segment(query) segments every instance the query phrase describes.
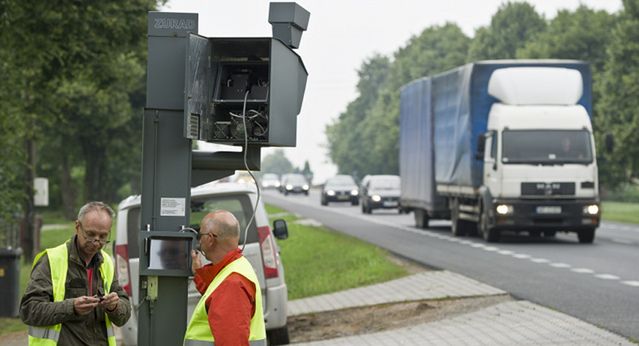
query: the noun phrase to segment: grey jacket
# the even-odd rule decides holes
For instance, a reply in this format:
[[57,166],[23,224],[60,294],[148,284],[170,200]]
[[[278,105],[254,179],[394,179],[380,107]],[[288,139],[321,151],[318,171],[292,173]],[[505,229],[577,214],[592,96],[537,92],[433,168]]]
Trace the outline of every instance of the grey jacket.
[[[99,252],[86,267],[79,256],[76,244],[76,235],[66,242],[69,256],[68,270],[66,279],[64,300],[60,302],[53,302],[53,293],[49,260],[46,254],[41,257],[32,270],[31,277],[20,305],[20,317],[25,324],[33,326],[48,326],[62,323],[58,345],[107,345],[107,338],[104,314],[107,313],[109,318],[114,325],[121,326],[126,323],[131,314],[131,307],[128,296],[115,277],[111,287],[111,292],[116,292],[120,300],[116,309],[112,312],[108,312],[99,306],[89,314],[79,316],[75,314],[73,306],[73,298],[97,294],[97,289],[104,287],[98,271],[104,257]],[[93,291],[89,293],[89,287],[86,270],[89,266],[95,268],[91,286]]]

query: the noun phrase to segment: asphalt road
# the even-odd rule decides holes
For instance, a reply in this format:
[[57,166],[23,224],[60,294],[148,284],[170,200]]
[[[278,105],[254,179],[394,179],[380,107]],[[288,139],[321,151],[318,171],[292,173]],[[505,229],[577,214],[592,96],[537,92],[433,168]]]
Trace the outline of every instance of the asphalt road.
[[312,190],[310,196],[298,195],[284,196],[273,191],[266,191],[263,195],[266,202],[315,220],[332,229],[354,236],[431,267],[445,269],[456,272],[509,292],[515,297],[527,300],[555,309],[627,337],[639,340],[639,227],[608,222],[604,222],[598,230],[593,244],[579,244],[575,233],[560,233],[554,238],[532,238],[526,235],[503,235],[500,243],[487,243],[477,237],[453,237],[450,232],[450,223],[446,221],[432,221],[428,231],[415,228],[412,214],[400,215],[394,210],[375,210],[372,215],[362,214],[360,208],[346,203],[332,203],[325,207],[320,206],[318,192]]

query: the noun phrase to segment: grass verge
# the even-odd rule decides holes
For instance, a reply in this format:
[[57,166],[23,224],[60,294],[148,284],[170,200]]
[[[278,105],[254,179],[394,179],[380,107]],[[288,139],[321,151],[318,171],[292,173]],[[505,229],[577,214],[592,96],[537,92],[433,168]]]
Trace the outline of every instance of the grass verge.
[[605,221],[615,221],[622,222],[639,224],[639,203],[614,202],[606,201],[602,203],[602,219]]
[[281,257],[284,264],[289,296],[289,300],[297,299],[377,283],[394,279],[407,275],[407,270],[390,261],[388,252],[375,246],[352,237],[341,234],[320,226],[304,225],[298,217],[274,206],[266,205],[267,211],[271,219],[282,218],[288,222],[289,239],[277,241],[281,251]]

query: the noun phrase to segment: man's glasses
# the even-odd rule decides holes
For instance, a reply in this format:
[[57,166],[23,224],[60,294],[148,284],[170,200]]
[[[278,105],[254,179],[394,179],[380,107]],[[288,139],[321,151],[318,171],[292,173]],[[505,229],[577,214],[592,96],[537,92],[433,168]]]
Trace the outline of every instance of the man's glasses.
[[111,242],[108,238],[109,234],[97,236],[91,231],[89,231],[85,230],[81,222],[78,221],[79,226],[82,231],[82,235],[85,240],[91,242],[96,242],[102,244],[100,245],[105,245]]
[[211,232],[207,232],[209,233],[198,233],[196,237],[198,241],[201,240],[202,237],[206,235],[210,235],[214,237],[215,238],[219,237],[215,234]]

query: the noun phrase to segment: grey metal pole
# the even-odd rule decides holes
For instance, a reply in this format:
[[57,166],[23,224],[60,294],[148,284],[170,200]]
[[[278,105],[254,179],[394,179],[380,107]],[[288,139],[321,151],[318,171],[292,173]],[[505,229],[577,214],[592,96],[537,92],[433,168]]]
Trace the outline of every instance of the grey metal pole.
[[[197,33],[198,25],[198,14],[184,13],[148,12],[148,47],[147,102],[144,114],[143,135],[142,196],[141,231],[161,231],[178,232],[182,225],[188,225],[190,217],[191,156],[191,140],[183,137],[184,117],[184,94],[186,51],[188,40],[188,33]],[[188,277],[146,276],[140,275],[139,295],[141,304],[138,313],[138,345],[182,345],[186,327],[187,311]],[[173,206],[171,212],[167,212],[167,203]],[[144,254],[143,243],[140,243],[140,254]]]

